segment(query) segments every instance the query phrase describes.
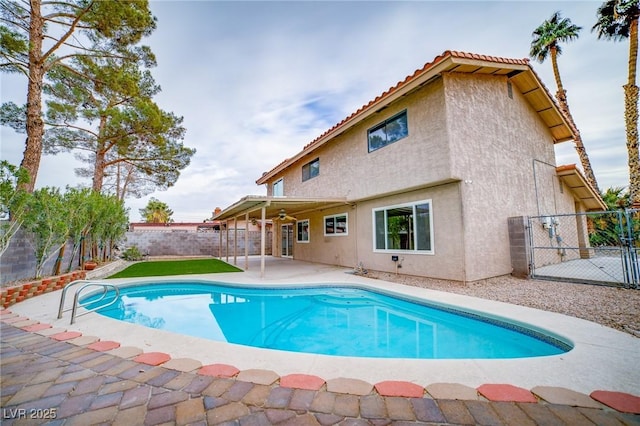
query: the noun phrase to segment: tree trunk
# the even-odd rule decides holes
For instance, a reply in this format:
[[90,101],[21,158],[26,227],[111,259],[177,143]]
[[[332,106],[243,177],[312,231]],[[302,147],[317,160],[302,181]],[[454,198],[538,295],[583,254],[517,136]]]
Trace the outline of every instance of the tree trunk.
[[30,178],[29,182],[24,185],[25,190],[33,192],[38,172],[42,151],[42,143],[44,131],[44,123],[42,117],[42,89],[44,74],[44,61],[42,57],[42,51],[44,20],[41,13],[41,0],[31,0],[29,35],[29,76],[27,92],[26,130],[27,136],[21,166],[27,170]]
[[98,133],[98,139],[96,147],[95,156],[95,160],[93,177],[92,188],[94,192],[100,193],[102,188],[104,178],[105,160],[105,154],[104,143],[102,137],[104,133],[104,129],[106,125],[106,116],[101,116],[100,123]]
[[61,268],[64,255],[66,247],[66,243],[60,247],[59,251],[58,256],[54,265],[53,271],[53,275],[55,276],[60,275]]
[[640,154],[638,146],[638,109],[639,89],[636,83],[636,76],[638,53],[638,19],[636,18],[631,24],[629,38],[630,46],[629,50],[628,83],[624,86],[625,98],[625,124],[628,154],[629,174],[629,184],[630,201],[633,208],[640,209]]
[[557,53],[555,48],[551,48],[551,56],[554,75],[556,80],[557,88],[556,97],[559,103],[560,108],[565,117],[574,131],[575,135],[574,142],[576,151],[578,155],[587,181],[598,194],[601,193],[587,153],[585,148],[579,131],[570,112],[566,95],[566,92],[563,87],[557,63]]

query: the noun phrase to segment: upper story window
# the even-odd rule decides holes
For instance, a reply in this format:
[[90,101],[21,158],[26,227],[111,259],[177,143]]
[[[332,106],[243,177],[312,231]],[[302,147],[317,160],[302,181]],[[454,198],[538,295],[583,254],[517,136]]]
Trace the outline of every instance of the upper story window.
[[405,137],[408,136],[408,129],[407,112],[405,110],[368,130],[368,151],[371,152],[381,148]]
[[319,175],[319,169],[320,167],[319,158],[316,159],[306,164],[302,168],[302,180],[303,182]]
[[273,183],[272,190],[272,196],[284,196],[283,183],[283,178],[280,179]]
[[348,217],[346,212],[341,214],[333,215],[324,217],[324,221],[325,225],[324,234],[325,236],[340,235],[348,235]]
[[374,251],[412,252],[419,253],[433,254],[433,228],[431,200],[425,200],[414,203],[391,206],[375,209],[373,211],[374,237]]

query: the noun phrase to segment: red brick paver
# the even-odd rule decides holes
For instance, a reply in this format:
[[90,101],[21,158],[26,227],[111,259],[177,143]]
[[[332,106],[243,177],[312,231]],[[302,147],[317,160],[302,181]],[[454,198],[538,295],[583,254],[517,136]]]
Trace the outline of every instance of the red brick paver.
[[60,333],[50,336],[50,337],[56,340],[61,341],[69,340],[82,336],[82,333],[74,331],[69,331]]
[[151,352],[147,353],[144,353],[134,358],[134,361],[154,366],[157,366],[166,362],[172,358],[168,354],[160,352]]
[[424,388],[414,383],[403,381],[384,381],[376,384],[375,388],[381,396],[398,397],[414,397],[418,398],[424,396]]
[[22,329],[29,332],[34,332],[39,331],[53,327],[49,324],[43,323],[37,323],[39,324],[29,325],[31,326],[22,327]]
[[202,367],[198,370],[198,374],[224,378],[229,378],[233,377],[238,374],[240,370],[233,366],[225,364],[210,364]]
[[640,397],[624,393],[619,392],[603,391],[599,390],[591,393],[590,396],[594,399],[610,407],[622,412],[636,414],[640,414]]
[[513,402],[530,403],[534,403],[538,401],[533,394],[528,390],[511,385],[505,384],[485,384],[478,388],[479,392],[490,401]]
[[318,390],[325,384],[325,380],[317,376],[304,374],[292,374],[285,376],[281,377],[280,382],[280,386],[288,388],[304,389],[311,390]]
[[99,341],[91,344],[86,347],[89,349],[102,352],[107,351],[118,348],[120,347],[120,343],[112,341]]

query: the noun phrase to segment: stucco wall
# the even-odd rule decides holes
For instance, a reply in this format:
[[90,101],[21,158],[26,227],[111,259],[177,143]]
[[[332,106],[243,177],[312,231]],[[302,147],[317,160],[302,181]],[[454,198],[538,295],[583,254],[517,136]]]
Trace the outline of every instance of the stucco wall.
[[[309,230],[310,234],[308,243],[294,243],[294,259],[311,261],[319,263],[331,264],[349,267],[355,267],[357,263],[356,232],[357,222],[358,217],[356,209],[349,206],[345,206],[339,208],[329,209],[313,212],[297,217],[298,220],[309,219]],[[338,234],[327,236],[324,235],[324,216],[347,213],[348,232],[346,236]],[[278,241],[278,253],[280,253],[280,242]],[[296,233],[294,222],[294,239]]]
[[[389,272],[395,272],[395,263],[391,260],[391,256],[396,254],[400,257],[402,266],[397,272],[404,274],[423,276],[443,279],[464,280],[464,254],[462,245],[463,237],[459,183],[448,184],[362,202],[357,205],[358,219],[357,223],[358,231],[358,261],[362,261],[365,268]],[[422,254],[402,252],[374,252],[373,225],[373,215],[372,210],[376,208],[414,202],[423,200],[431,200],[433,227],[433,254]]]
[[[563,192],[556,174],[554,146],[548,129],[515,86],[509,87],[507,77],[450,73],[421,88],[331,141],[284,172],[284,196],[345,197],[357,206],[349,214],[349,227],[358,231],[346,237],[322,237],[322,213],[310,215],[312,232],[310,244],[297,244],[294,249],[294,258],[354,267],[361,261],[365,268],[394,272],[395,266],[390,253],[378,253],[373,250],[372,208],[427,199],[432,199],[435,244],[433,254],[397,253],[403,259],[400,273],[448,279],[472,281],[511,273],[508,222],[509,217],[574,211],[574,200],[568,191]],[[408,117],[409,136],[371,153],[367,153],[367,129],[406,109]],[[301,167],[316,158],[320,158],[320,175],[302,183]]]
[[547,128],[514,85],[509,96],[507,77],[485,76],[452,73],[444,75],[447,111],[447,117],[452,155],[452,173],[462,178],[461,186],[464,214],[466,273],[469,281],[511,273],[511,268],[507,222],[509,217],[535,215],[539,212],[573,211],[573,202],[559,192],[559,182],[556,175],[554,147]]
[[[340,197],[355,200],[413,187],[422,186],[427,182],[437,182],[451,178],[446,123],[444,115],[445,108],[442,81],[438,80],[406,97],[402,103],[386,108],[354,128],[337,137],[332,141],[291,167],[277,178],[284,177],[284,196]],[[400,112],[407,109],[409,132],[408,136],[374,152],[368,153],[367,130]],[[320,159],[320,174],[302,183],[302,166],[316,158]],[[277,179],[268,184],[268,194],[271,194],[271,186]]]

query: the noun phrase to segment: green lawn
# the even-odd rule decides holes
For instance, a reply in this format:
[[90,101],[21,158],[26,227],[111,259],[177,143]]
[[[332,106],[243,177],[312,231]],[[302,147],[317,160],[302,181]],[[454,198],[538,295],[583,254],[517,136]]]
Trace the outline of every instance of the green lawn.
[[161,261],[148,261],[136,263],[121,271],[107,278],[125,278],[154,276],[161,276],[214,273],[227,272],[240,272],[242,270],[217,259],[193,259],[189,260]]

